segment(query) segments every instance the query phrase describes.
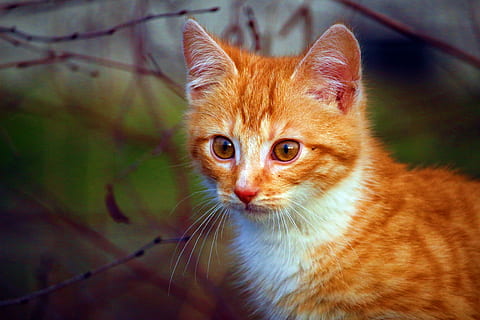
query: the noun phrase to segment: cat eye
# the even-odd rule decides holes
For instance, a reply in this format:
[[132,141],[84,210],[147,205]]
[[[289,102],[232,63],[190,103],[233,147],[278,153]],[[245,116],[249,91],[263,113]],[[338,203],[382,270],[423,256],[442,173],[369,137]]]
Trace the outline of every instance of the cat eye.
[[232,141],[225,137],[221,136],[217,136],[213,139],[212,146],[212,150],[215,155],[216,156],[221,159],[224,160],[233,158],[235,154],[235,150]]
[[276,160],[283,162],[287,162],[293,160],[298,154],[300,149],[300,145],[297,141],[289,140],[285,140],[278,142],[273,148],[272,153],[272,157]]

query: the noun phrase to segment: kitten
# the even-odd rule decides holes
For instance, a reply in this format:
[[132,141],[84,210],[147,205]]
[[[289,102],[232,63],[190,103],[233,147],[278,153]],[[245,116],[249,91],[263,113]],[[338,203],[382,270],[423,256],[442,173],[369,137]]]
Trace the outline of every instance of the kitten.
[[366,98],[362,87],[360,48],[354,36],[344,25],[333,25],[303,55],[296,57],[266,57],[250,53],[213,38],[195,21],[188,19],[183,28],[183,48],[188,71],[187,94],[190,105],[187,115],[188,149],[195,164],[215,191],[218,202],[230,217],[236,231],[232,250],[237,259],[239,275],[250,293],[254,307],[265,319],[480,319],[480,184],[445,170],[410,170],[392,160],[372,136],[366,116]]

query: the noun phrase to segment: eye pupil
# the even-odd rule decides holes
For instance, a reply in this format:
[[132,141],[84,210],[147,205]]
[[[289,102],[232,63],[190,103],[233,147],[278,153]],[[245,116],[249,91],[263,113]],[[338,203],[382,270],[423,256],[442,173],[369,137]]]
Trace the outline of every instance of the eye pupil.
[[222,148],[224,153],[225,152],[226,152],[231,145],[228,141],[225,140],[223,143]]

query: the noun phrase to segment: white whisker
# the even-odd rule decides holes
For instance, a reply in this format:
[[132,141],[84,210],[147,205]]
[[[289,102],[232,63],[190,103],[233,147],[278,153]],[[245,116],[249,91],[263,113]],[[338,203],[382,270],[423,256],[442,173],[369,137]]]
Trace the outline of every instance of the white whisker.
[[[182,243],[183,246],[173,266],[174,255],[172,258],[171,264],[173,267],[169,281],[169,287],[168,292],[170,292],[170,287],[173,280],[174,275],[176,271],[180,261],[187,247],[197,233],[205,222],[208,221],[218,208],[220,205],[219,203],[215,203],[212,201],[215,197],[211,196],[211,197],[204,199],[197,205],[194,207],[198,207],[200,206],[202,210],[206,205],[213,203],[215,205],[210,208],[205,212],[200,215],[183,233],[182,237],[186,236],[189,232],[193,228],[203,219],[203,221],[196,228],[194,232],[190,235],[190,239],[185,243]],[[211,194],[214,189],[208,189],[206,190],[201,190],[193,193],[190,197],[197,194]],[[186,265],[187,267],[192,255],[192,253],[196,245],[197,239],[188,260]],[[180,243],[176,247],[174,252],[178,252]]]
[[[177,203],[170,211],[168,215],[172,215],[179,206],[181,204],[185,201],[192,198],[193,196],[204,193],[210,193],[213,191],[209,189],[206,190],[202,190],[196,191],[185,197],[177,202]],[[212,195],[212,199],[214,198]]]
[[[208,223],[206,223],[198,237],[199,240],[202,235],[203,235],[203,241],[198,251],[198,256],[200,257],[201,256],[208,237],[211,233],[212,228],[215,226],[222,215],[221,214],[217,214],[219,210],[223,209],[220,207],[213,211],[211,215],[208,219]],[[200,260],[201,259],[197,259],[195,267],[195,276],[197,273],[198,265]],[[205,230],[210,223],[208,230],[204,233]],[[208,268],[207,270],[207,274],[206,275],[208,279]],[[217,216],[214,218],[215,214]],[[208,261],[208,265],[209,263],[211,261]]]
[[[225,212],[225,208],[221,208],[221,210],[218,215],[218,217],[217,217],[212,225],[216,225],[216,229],[213,236],[210,249],[207,265],[207,276],[208,278],[211,262],[212,255],[214,244],[217,250],[216,240],[217,241],[218,232],[220,228],[220,226],[224,220],[226,216]],[[219,223],[217,225],[217,221],[220,219]],[[216,251],[217,255],[218,258],[218,251]]]
[[200,232],[195,241],[192,249],[190,252],[189,257],[185,265],[184,271],[184,275],[185,274],[189,264],[193,255],[193,253],[197,245],[201,235],[202,235],[205,229],[208,225],[208,223],[212,218],[213,217],[220,206],[221,205],[217,203],[214,207],[210,208],[207,212],[207,216],[200,224],[191,236],[192,239],[199,230]]
[[224,230],[226,223],[226,221],[231,214],[231,213],[229,208],[225,208],[225,217],[222,228],[220,235],[220,238],[223,239],[224,239]]

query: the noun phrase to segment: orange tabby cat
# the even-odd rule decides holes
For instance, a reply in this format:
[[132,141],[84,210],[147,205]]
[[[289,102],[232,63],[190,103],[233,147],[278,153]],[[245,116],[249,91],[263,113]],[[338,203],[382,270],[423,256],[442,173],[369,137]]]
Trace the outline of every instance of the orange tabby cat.
[[187,117],[189,151],[195,163],[216,195],[219,204],[230,217],[237,231],[232,248],[238,262],[239,274],[252,296],[252,303],[263,317],[271,319],[480,319],[480,184],[445,170],[430,169],[408,171],[406,167],[393,161],[371,134],[365,112],[366,99],[361,80],[360,48],[353,34],[344,25],[334,25],[325,32],[304,55],[296,57],[266,57],[250,53],[212,38],[192,19],[184,25],[184,52],[188,73],[187,93],[190,107]]

